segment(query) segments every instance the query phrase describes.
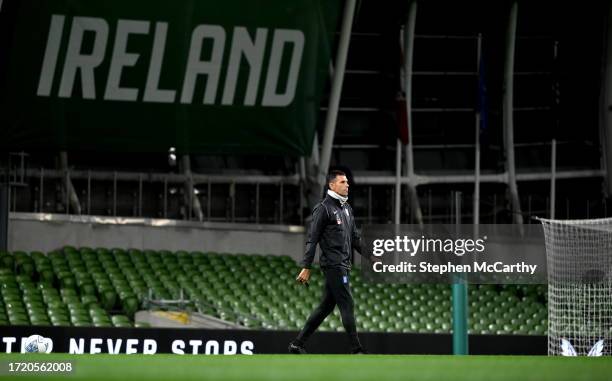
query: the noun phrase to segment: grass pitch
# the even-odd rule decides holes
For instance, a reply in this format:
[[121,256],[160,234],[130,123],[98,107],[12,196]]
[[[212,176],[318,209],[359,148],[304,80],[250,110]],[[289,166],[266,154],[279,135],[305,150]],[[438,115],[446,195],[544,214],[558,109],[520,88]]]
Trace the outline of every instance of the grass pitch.
[[[377,381],[390,380],[441,381],[445,380],[488,381],[515,380],[524,381],[547,381],[612,380],[612,358],[606,357],[594,358],[580,357],[574,358],[558,357],[496,356],[404,356],[378,355],[262,355],[247,356],[165,355],[129,355],[3,354],[0,358],[0,379],[23,380],[97,380],[102,381],[121,380],[136,381],[140,380],[181,381],[193,380],[204,381],[266,380],[281,381]],[[73,372],[69,374],[53,373],[8,373],[8,362],[49,362],[72,361]]]

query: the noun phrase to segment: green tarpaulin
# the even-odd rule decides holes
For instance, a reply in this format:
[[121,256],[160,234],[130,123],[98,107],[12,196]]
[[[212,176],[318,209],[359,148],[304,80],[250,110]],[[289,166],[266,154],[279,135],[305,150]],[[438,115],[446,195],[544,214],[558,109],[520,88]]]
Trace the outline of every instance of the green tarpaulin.
[[278,153],[296,156],[310,154],[323,86],[327,78],[331,48],[340,5],[338,0],[237,0],[213,1],[183,0],[172,2],[161,0],[100,1],[54,0],[3,0],[0,20],[6,32],[2,42],[2,56],[0,120],[0,145],[9,150],[59,149],[109,151],[166,151],[171,145],[181,152],[204,153]]

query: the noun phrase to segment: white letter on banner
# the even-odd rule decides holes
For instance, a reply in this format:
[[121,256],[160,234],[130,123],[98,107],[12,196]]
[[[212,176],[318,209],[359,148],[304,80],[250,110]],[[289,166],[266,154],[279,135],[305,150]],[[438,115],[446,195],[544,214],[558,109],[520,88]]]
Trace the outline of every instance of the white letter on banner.
[[233,34],[228,70],[225,81],[224,91],[222,101],[222,105],[229,105],[233,104],[242,54],[250,65],[249,76],[246,93],[244,99],[244,105],[251,106],[255,104],[260,77],[267,34],[266,28],[257,28],[255,41],[251,40],[249,33],[245,27],[235,27]]
[[192,354],[198,354],[198,348],[203,344],[202,340],[189,340],[189,343],[192,347]]
[[113,355],[119,354],[123,339],[117,339],[115,340],[111,339],[107,339],[107,345],[108,353],[111,354],[115,354]]
[[168,24],[164,22],[157,22],[155,30],[153,46],[150,64],[145,89],[143,101],[148,102],[173,103],[175,99],[176,91],[174,90],[162,90],[158,88],[166,40]]
[[237,352],[237,344],[235,341],[231,340],[225,340],[224,343],[223,354],[226,355],[235,355]]
[[250,355],[252,355],[253,354],[254,344],[252,341],[245,341],[241,343],[241,354]]
[[52,15],[46,47],[39,82],[37,93],[38,96],[49,96],[51,91],[58,57],[65,17],[62,15]]
[[184,354],[184,352],[185,344],[183,340],[174,340],[172,343],[171,347],[172,353],[177,354]]
[[71,338],[69,342],[69,354],[84,354],[84,339],[80,338],[78,340],[78,344],[76,339],[72,338]]
[[6,344],[6,353],[12,353],[12,344],[16,343],[16,338],[12,337],[4,337],[2,340],[2,342]]
[[101,348],[99,347],[103,342],[104,341],[100,338],[92,338],[90,341],[90,352],[88,353],[92,354],[101,353]]
[[210,340],[206,342],[205,347],[205,354],[215,354],[215,355],[219,354],[219,343],[215,340]]
[[157,343],[155,340],[149,339],[144,339],[143,350],[143,354],[155,354],[157,351]]
[[131,101],[136,101],[138,97],[138,88],[121,88],[120,84],[123,67],[134,66],[138,60],[139,54],[126,52],[128,38],[130,34],[147,34],[149,31],[149,21],[127,20],[118,20],[116,35],[115,40],[104,98],[106,100]]
[[[301,63],[302,56],[304,45],[304,36],[302,32],[298,30],[279,29],[275,31],[272,45],[270,61],[268,68],[262,104],[263,106],[282,107],[289,105],[293,100],[295,94]],[[283,50],[287,43],[293,43],[293,49],[285,91],[284,93],[277,93]]]
[[[71,30],[62,76],[59,92],[59,97],[67,98],[71,97],[76,74],[79,69],[81,78],[83,99],[95,99],[95,87],[94,68],[100,65],[104,58],[108,35],[108,25],[106,21],[100,18],[80,17],[74,17]],[[91,31],[95,33],[94,45],[91,54],[87,55],[81,54],[83,36],[85,31]]]
[[137,348],[134,347],[139,344],[139,340],[137,339],[127,339],[126,344],[126,354],[136,354],[137,352]]
[[[222,59],[226,36],[223,27],[216,25],[200,25],[194,29],[192,35],[187,65],[183,85],[181,97],[181,103],[188,104],[192,102],[195,88],[196,77],[202,73],[207,75],[206,87],[203,102],[205,104],[214,104],[218,85]],[[213,40],[213,45],[210,59],[207,61],[200,61],[201,52],[204,39],[209,38]]]

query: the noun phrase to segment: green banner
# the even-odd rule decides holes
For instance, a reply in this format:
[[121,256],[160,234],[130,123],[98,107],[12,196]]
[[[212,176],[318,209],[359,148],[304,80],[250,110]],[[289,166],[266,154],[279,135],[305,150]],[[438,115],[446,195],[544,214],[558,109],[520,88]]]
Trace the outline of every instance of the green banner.
[[166,151],[173,145],[179,152],[202,153],[279,153],[293,156],[310,155],[322,90],[329,72],[330,51],[339,14],[339,0],[226,0],[222,2],[197,0],[106,0],[102,1],[68,0],[3,0],[0,23],[12,25],[3,42],[0,106],[0,146],[12,150],[50,149],[145,152]]

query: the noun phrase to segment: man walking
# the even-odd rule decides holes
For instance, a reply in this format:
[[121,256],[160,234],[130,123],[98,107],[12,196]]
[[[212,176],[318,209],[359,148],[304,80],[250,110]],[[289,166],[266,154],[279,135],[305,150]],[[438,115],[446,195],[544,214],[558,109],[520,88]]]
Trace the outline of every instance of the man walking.
[[345,173],[340,171],[331,171],[327,178],[329,188],[325,197],[314,209],[304,256],[301,264],[303,268],[297,277],[297,281],[307,285],[311,272],[311,266],[314,259],[317,243],[321,247],[320,266],[325,278],[322,299],[318,307],[313,311],[296,339],[289,344],[289,352],[296,354],[305,354],[304,344],[312,334],[338,304],[343,325],[349,337],[352,353],[365,353],[357,334],[354,313],[354,304],[349,285],[349,274],[351,267],[352,250],[356,249],[362,256],[360,238],[355,222],[351,206],[347,203],[349,186]]

